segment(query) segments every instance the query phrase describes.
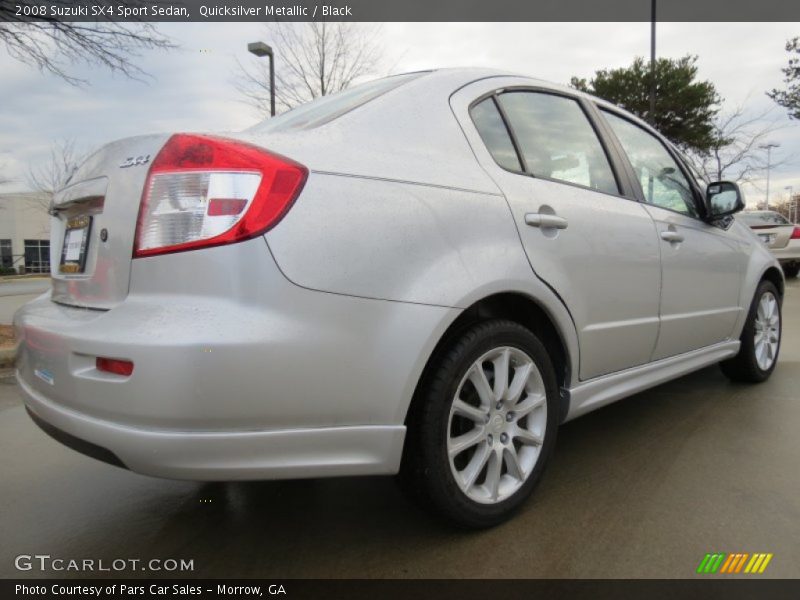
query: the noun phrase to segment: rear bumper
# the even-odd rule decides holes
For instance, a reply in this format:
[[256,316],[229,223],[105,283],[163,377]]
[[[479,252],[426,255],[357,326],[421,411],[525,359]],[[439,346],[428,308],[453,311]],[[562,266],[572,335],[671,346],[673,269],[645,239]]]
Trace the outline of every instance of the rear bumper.
[[[101,311],[62,306],[44,295],[20,309],[13,320],[20,344],[16,371],[28,409],[45,423],[70,436],[109,452],[128,468],[148,475],[199,480],[259,479],[395,473],[399,467],[406,411],[424,364],[443,331],[460,311],[448,308],[359,298],[306,290],[288,282],[276,268],[262,238],[235,245],[134,261],[130,295],[110,310]],[[96,356],[132,360],[135,369],[128,378],[95,369]],[[198,276],[197,260],[207,268]]]
[[800,240],[790,240],[786,247],[775,249],[770,249],[772,253],[779,262],[783,264],[788,263],[800,263]]
[[140,473],[159,477],[205,481],[294,478],[395,473],[399,467],[405,430],[403,426],[359,426],[271,431],[227,432],[223,431],[195,432],[138,429],[92,418],[60,407],[44,398],[20,378],[20,385],[24,393],[27,407],[37,425],[54,438],[77,451],[102,461]]

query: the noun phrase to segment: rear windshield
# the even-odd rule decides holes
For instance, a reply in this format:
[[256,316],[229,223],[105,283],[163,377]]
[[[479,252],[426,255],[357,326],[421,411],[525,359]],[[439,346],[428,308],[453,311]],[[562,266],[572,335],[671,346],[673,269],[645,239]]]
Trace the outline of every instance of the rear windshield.
[[297,129],[306,129],[316,127],[329,122],[350,111],[407,82],[428,73],[426,71],[388,77],[371,81],[334,94],[325,96],[299,106],[287,112],[266,120],[248,130],[259,133],[274,133]]
[[760,212],[746,212],[739,214],[742,221],[749,226],[754,227],[752,226],[787,225],[791,223],[788,220],[780,214],[776,212],[769,212],[764,211]]

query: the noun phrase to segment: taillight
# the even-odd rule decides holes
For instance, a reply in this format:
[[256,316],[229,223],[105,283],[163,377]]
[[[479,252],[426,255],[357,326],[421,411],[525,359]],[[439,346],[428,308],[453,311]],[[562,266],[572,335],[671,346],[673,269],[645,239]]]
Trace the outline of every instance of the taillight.
[[308,172],[305,167],[291,160],[239,141],[202,135],[176,134],[170,138],[152,163],[145,185],[137,222],[133,257],[143,257],[241,241],[260,235],[275,225],[287,212],[303,187]]
[[800,239],[800,226],[795,226],[792,234],[790,239]]
[[96,357],[96,366],[97,370],[119,375],[124,376],[130,376],[134,370],[134,366],[133,362],[124,360],[101,357]]

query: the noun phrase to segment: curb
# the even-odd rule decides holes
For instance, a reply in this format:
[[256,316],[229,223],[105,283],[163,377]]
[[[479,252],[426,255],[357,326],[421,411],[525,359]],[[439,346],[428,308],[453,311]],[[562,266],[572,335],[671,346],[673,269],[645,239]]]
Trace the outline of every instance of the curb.
[[0,348],[0,368],[8,367],[12,367],[14,363],[16,356],[18,347],[18,343],[13,346]]
[[49,275],[35,274],[28,274],[24,275],[14,275],[0,276],[0,283],[9,281],[30,280],[48,279],[51,277]]

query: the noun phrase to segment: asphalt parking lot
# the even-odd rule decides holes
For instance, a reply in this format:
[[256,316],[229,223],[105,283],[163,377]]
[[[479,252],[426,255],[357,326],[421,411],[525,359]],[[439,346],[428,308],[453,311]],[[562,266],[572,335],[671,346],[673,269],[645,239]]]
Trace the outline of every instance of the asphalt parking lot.
[[[560,577],[569,578],[639,577],[690,578],[707,552],[769,552],[775,555],[764,574],[737,577],[800,577],[800,279],[789,283],[784,306],[784,340],[778,367],[770,381],[757,387],[729,383],[716,368],[709,368],[604,408],[561,427],[555,458],[537,492],[515,519],[492,530],[474,533],[454,532],[407,503],[390,478],[215,484],[169,481],[141,476],[85,458],[49,439],[27,418],[13,377],[0,377],[0,577],[82,576],[71,572],[19,572],[13,566],[19,554],[46,554],[67,559],[193,558],[194,571],[179,576],[292,578],[297,577]],[[160,573],[134,571],[113,574],[152,577]]]

